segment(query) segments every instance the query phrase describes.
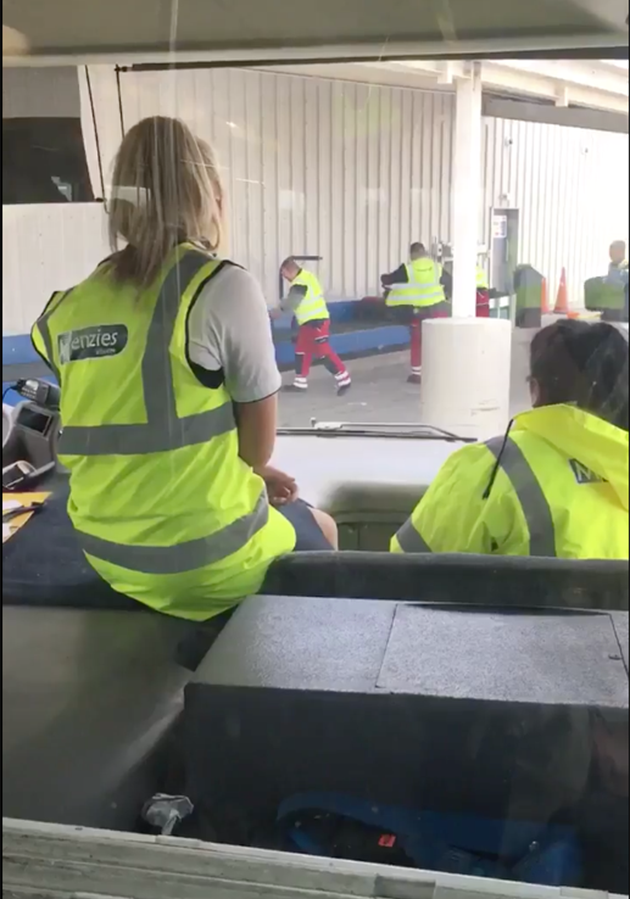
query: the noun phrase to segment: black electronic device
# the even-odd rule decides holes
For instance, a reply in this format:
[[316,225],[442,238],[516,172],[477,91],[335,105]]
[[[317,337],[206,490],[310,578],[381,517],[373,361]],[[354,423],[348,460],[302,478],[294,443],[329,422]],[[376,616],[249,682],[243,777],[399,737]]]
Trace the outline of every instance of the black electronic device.
[[3,443],[3,456],[2,461],[4,490],[31,490],[47,475],[53,471],[56,465],[56,443],[60,426],[59,414],[55,407],[58,406],[59,392],[55,386],[33,379],[32,381],[18,382],[15,389],[23,395],[39,396],[43,403],[27,400],[16,407],[7,436]]
[[14,491],[23,488],[36,471],[32,464],[26,461],[21,460],[3,467],[2,476],[2,483],[3,491]]
[[15,423],[21,427],[27,429],[45,437],[48,436],[55,422],[55,416],[45,409],[26,403],[17,408]]
[[42,379],[34,379],[28,379],[18,380],[12,389],[26,400],[33,403],[42,408],[57,411],[60,405],[61,390],[58,386]]

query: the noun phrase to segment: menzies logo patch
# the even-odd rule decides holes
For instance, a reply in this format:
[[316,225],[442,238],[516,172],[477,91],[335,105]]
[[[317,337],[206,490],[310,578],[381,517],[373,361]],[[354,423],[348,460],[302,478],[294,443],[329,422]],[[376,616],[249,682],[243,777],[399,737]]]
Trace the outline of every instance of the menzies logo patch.
[[573,459],[569,461],[577,483],[581,485],[586,484],[601,483],[605,480],[600,476],[593,472],[577,460]]
[[105,325],[64,332],[58,336],[58,349],[61,365],[77,361],[114,356],[122,352],[126,347],[128,340],[128,330],[125,325],[120,324],[116,325]]

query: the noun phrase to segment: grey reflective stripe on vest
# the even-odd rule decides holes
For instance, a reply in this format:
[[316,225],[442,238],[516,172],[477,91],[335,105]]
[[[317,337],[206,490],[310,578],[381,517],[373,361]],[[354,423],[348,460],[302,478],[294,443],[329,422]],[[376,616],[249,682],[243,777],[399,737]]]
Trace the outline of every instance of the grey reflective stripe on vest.
[[174,413],[167,428],[162,422],[156,427],[152,421],[144,425],[105,425],[97,427],[73,426],[64,429],[60,438],[59,453],[65,455],[101,456],[106,455],[140,455],[173,450],[207,442],[211,439],[234,429],[235,422],[232,404],[227,403],[219,407],[193,416],[178,419]]
[[54,359],[52,342],[50,332],[48,325],[48,316],[44,316],[38,324],[39,329],[46,351],[48,363],[58,382],[61,386],[60,373],[55,363]]
[[244,547],[268,522],[269,512],[266,490],[263,490],[254,511],[206,537],[171,546],[124,545],[105,540],[77,531],[77,535],[83,551],[101,561],[127,569],[144,573],[158,575],[180,574],[207,566],[227,557]]
[[410,517],[395,535],[401,550],[405,553],[431,553],[432,551],[415,528]]
[[54,357],[52,340],[48,323],[51,316],[71,291],[69,290],[64,293],[57,303],[53,301],[58,294],[54,295],[49,302],[49,306],[53,305],[53,307],[49,312],[47,307],[39,321],[36,324],[43,340],[46,352],[48,364],[55,375],[59,385],[61,387],[60,373],[55,364]]
[[211,259],[205,254],[191,250],[167,273],[161,288],[147,335],[146,347],[141,366],[143,393],[147,417],[147,424],[107,424],[96,427],[70,426],[63,429],[59,444],[59,455],[78,455],[89,456],[146,454],[173,450],[206,442],[236,428],[231,401],[215,409],[182,418],[178,418],[171,368],[169,349],[180,307],[181,296],[192,280]]
[[556,557],[555,528],[550,507],[542,489],[528,461],[516,442],[509,438],[498,437],[484,443],[498,461],[501,468],[509,479],[521,506],[529,530],[530,556]]

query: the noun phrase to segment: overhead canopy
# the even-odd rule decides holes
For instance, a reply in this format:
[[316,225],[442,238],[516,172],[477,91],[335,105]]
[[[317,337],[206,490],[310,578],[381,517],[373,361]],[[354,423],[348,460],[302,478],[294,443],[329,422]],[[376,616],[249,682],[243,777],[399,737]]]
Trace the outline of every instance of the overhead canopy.
[[411,56],[453,56],[581,48],[612,48],[627,55],[627,0],[418,0],[192,0],[3,0],[3,25],[28,42],[29,56],[56,62],[69,58],[151,58],[177,50],[178,58],[201,51],[216,53],[218,61],[231,62],[260,60],[297,61],[338,58],[390,59]]

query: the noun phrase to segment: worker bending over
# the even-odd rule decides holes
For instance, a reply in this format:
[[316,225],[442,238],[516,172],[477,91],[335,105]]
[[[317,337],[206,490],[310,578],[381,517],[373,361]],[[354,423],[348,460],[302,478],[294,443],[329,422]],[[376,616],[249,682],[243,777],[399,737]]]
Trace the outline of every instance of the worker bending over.
[[445,317],[449,316],[449,307],[446,301],[444,285],[444,273],[441,265],[430,257],[422,243],[416,242],[410,245],[410,261],[389,274],[381,274],[381,284],[385,291],[385,304],[394,310],[396,317],[410,328],[410,356],[411,372],[407,380],[411,383],[421,383],[422,335],[422,321],[430,318]]
[[408,553],[449,552],[593,559],[627,559],[629,534],[628,488],[628,340],[610,324],[564,320],[539,331],[531,343],[530,382],[533,409],[517,416],[504,436],[463,448],[449,458],[410,518],[392,539],[391,551]]
[[321,285],[315,274],[300,267],[293,257],[289,257],[281,264],[281,273],[290,286],[289,292],[281,301],[281,308],[285,311],[292,311],[298,325],[298,332],[295,353],[295,380],[287,389],[297,391],[306,391],[308,384],[308,377],[313,357],[322,359],[327,370],[334,376],[338,395],[345,393],[351,385],[351,377],[346,367],[330,345],[330,316]]

